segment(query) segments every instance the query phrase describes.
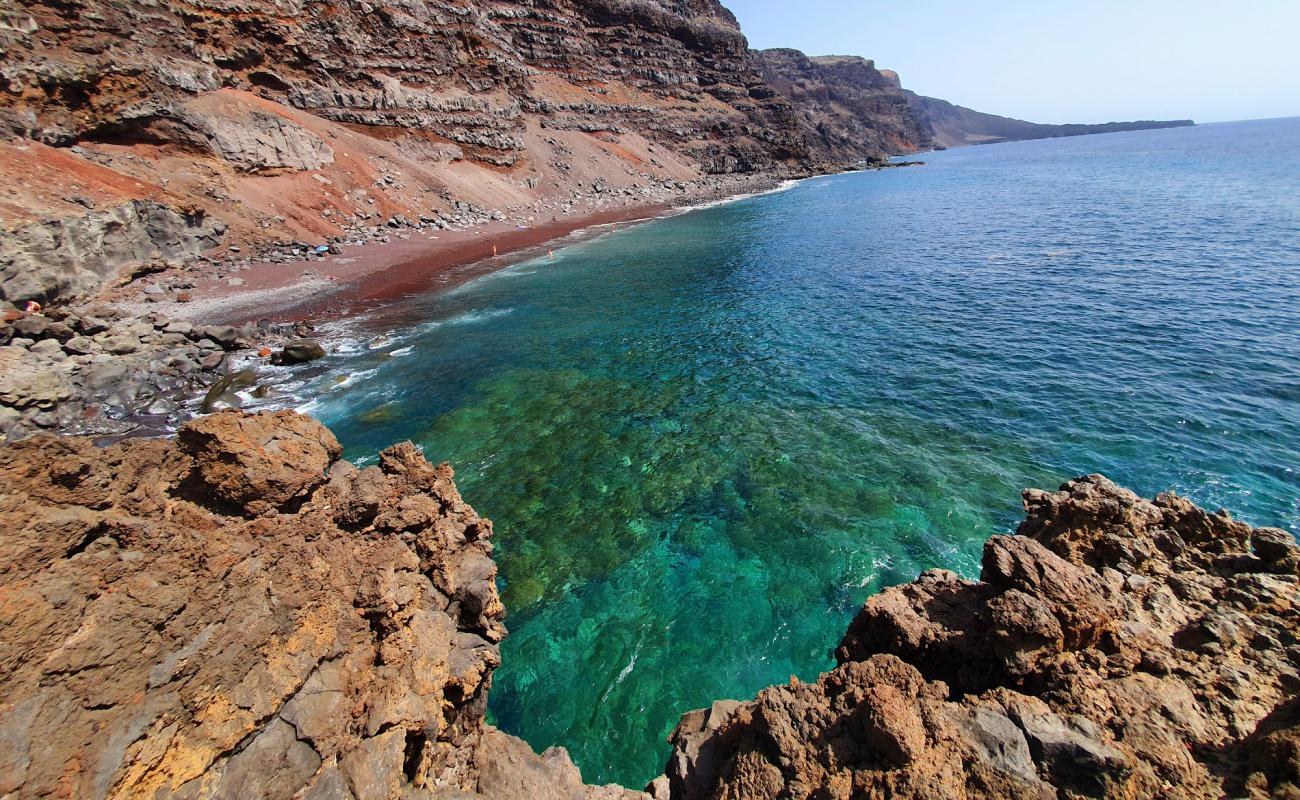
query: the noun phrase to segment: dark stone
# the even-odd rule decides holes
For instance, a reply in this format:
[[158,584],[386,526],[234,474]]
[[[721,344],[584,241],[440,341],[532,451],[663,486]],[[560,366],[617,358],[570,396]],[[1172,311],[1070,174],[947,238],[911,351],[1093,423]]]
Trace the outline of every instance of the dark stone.
[[312,340],[300,339],[289,342],[285,345],[281,352],[272,357],[275,364],[290,365],[305,363],[323,358],[326,354],[324,348],[318,343]]

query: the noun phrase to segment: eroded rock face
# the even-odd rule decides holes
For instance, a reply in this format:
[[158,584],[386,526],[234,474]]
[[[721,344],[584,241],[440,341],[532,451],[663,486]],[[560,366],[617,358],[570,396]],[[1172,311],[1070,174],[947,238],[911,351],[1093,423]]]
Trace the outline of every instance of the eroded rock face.
[[782,48],[752,51],[753,61],[765,80],[792,103],[805,138],[814,152],[827,162],[847,162],[882,159],[886,156],[923,150],[931,146],[932,142],[928,121],[910,104],[896,73],[878,70],[872,61],[854,56],[807,56],[800,51]]
[[320,423],[291,413],[251,415],[225,411],[184,427],[176,442],[137,439],[101,450],[80,439],[37,437],[0,449],[0,790],[5,797],[374,798],[469,796],[566,798],[631,796],[622,790],[587,788],[562,750],[536,756],[525,744],[485,726],[482,713],[504,630],[491,553],[491,525],[460,499],[447,466],[434,467],[409,443],[386,450],[377,464],[360,470],[338,459],[338,442]]
[[0,300],[13,301],[67,299],[86,295],[117,276],[125,268],[148,263],[179,264],[220,243],[226,224],[201,212],[186,213],[154,201],[136,200],[78,216],[45,220],[0,230]]
[[1300,797],[1300,716],[1296,712],[1300,623],[1296,542],[1282,530],[1252,528],[1166,493],[1148,502],[1096,475],[1068,483],[1059,492],[1026,491],[1027,516],[1015,536],[994,536],[985,547],[981,582],[966,581],[941,570],[869,598],[837,649],[838,666],[814,683],[769,688],[751,703],[723,705],[686,715],[672,737],[675,751],[666,776],[651,786],[656,797],[697,798],[853,797],[934,798],[1179,797]]
[[[11,90],[0,102],[0,127],[53,145],[109,136],[139,141],[154,138],[201,146],[245,169],[311,167],[328,157],[321,144],[267,116],[260,124],[233,122],[205,99],[222,86],[247,89],[330,120],[358,125],[425,130],[461,148],[471,159],[510,167],[524,157],[523,135],[529,115],[550,127],[594,132],[634,129],[697,158],[710,172],[751,171],[807,155],[787,103],[767,88],[746,57],[747,46],[734,17],[716,0],[560,0],[538,3],[474,3],[420,0],[380,7],[352,0],[326,7],[283,0],[257,1],[234,9],[222,3],[200,2],[186,9],[131,0],[104,3],[34,4],[23,17],[27,24],[0,31],[9,48],[2,76]],[[73,91],[87,102],[70,102]]]

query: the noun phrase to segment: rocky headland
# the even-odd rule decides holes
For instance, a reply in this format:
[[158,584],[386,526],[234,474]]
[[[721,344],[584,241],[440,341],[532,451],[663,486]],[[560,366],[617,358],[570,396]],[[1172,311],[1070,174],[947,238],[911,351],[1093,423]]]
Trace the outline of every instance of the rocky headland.
[[931,131],[933,144],[938,147],[954,147],[1012,141],[1191,126],[1195,124],[1192,120],[1150,120],[1100,123],[1094,124],[1042,124],[981,112],[940,99],[922,96],[910,91],[904,90],[909,106]]
[[[562,749],[542,753],[484,723],[483,712],[505,630],[492,559],[492,526],[459,498],[448,466],[431,466],[411,444],[396,445],[363,470],[339,460],[339,444],[319,422],[288,412],[249,415],[229,410],[185,424],[174,440],[132,439],[101,449],[82,438],[38,436],[0,449],[0,795],[7,797],[419,798],[426,797],[630,798],[643,795],[619,787],[587,787]],[[1300,796],[1299,547],[1283,530],[1251,527],[1167,493],[1147,501],[1091,475],[1052,491],[1025,492],[1026,518],[1015,534],[990,538],[978,582],[936,570],[868,599],[836,650],[837,666],[815,680],[768,688],[750,702],[723,701],[682,717],[665,772],[646,788],[654,798],[1191,798]]]
[[811,148],[827,161],[838,163],[881,161],[884,156],[921,151],[931,148],[933,135],[926,120],[910,102],[896,73],[876,69],[873,61],[855,56],[808,56],[794,49],[770,49],[753,52],[754,60],[766,81],[790,101],[800,122],[800,130]]

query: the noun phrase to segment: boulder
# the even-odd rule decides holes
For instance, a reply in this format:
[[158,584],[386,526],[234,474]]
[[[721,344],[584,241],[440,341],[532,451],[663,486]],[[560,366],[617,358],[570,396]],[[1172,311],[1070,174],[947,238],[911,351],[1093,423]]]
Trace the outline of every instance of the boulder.
[[[419,496],[429,500],[435,516],[400,536],[380,535],[362,523],[343,530],[333,523],[337,498],[316,466],[337,458],[337,445],[320,423],[288,412],[255,416],[232,413],[205,418],[183,430],[184,443],[139,438],[100,449],[85,439],[38,436],[0,449],[0,591],[6,610],[0,652],[0,793],[7,797],[335,798],[357,800],[429,797],[538,798],[546,800],[631,800],[642,795],[615,787],[587,787],[563,749],[536,755],[527,745],[484,724],[486,695],[504,631],[499,603],[485,605],[494,638],[460,624],[442,587],[457,585],[457,574],[477,577],[491,550],[491,528],[457,494],[449,468],[430,465],[413,446],[390,452],[365,473],[392,503]],[[275,514],[249,518],[231,503],[230,485],[241,480],[284,499],[295,488],[302,501]],[[356,501],[369,507],[373,499],[363,490]],[[357,472],[334,460],[336,474]]]
[[92,293],[111,280],[140,265],[158,262],[177,265],[219,244],[227,226],[199,211],[182,211],[151,200],[139,199],[77,216],[52,218],[11,228],[0,235],[0,298],[15,302],[76,298]]
[[303,499],[324,482],[326,469],[341,455],[342,448],[331,432],[315,420],[288,411],[247,415],[234,411],[225,411],[197,419],[182,426],[177,433],[177,445],[194,461],[190,477],[196,497],[228,504],[252,515],[285,508],[291,501]]
[[868,598],[836,651],[838,666],[811,683],[772,688],[734,709],[720,726],[704,726],[702,712],[687,713],[671,738],[673,750],[664,778],[652,783],[655,799],[888,797],[897,800],[935,798],[1146,798],[1291,797],[1300,783],[1294,645],[1300,635],[1300,580],[1294,538],[1281,529],[1253,529],[1221,513],[1209,513],[1169,492],[1147,501],[1095,474],[1063,484],[1057,492],[1026,491],[1026,517],[1015,536],[994,536],[986,543],[979,582],[939,570]]
[[317,342],[307,339],[299,339],[286,343],[281,351],[273,356],[274,363],[282,365],[292,365],[305,363],[324,358],[326,353],[323,347]]

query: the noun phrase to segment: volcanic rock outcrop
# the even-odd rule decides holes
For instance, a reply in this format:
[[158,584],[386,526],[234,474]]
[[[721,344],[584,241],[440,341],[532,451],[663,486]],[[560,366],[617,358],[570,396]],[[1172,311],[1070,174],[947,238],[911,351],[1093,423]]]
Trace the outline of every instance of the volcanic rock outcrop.
[[492,527],[460,499],[447,466],[432,467],[410,443],[391,448],[364,470],[338,460],[340,445],[322,424],[290,412],[257,415],[223,412],[185,425],[175,441],[134,440],[99,450],[83,439],[39,437],[0,448],[0,796],[15,798],[391,798],[443,797],[620,798],[634,793],[582,786],[577,770],[559,749],[537,757],[525,744],[484,725],[483,712],[504,629],[491,552]]
[[[484,723],[483,713],[504,630],[491,553],[491,526],[460,499],[447,466],[432,467],[410,443],[391,448],[363,470],[338,459],[340,447],[327,428],[295,413],[221,413],[186,424],[174,441],[132,440],[99,450],[83,439],[36,437],[0,450],[0,797],[369,798],[482,797],[548,800],[632,800],[643,795],[616,787],[588,787],[562,749],[541,754]],[[1141,798],[1300,797],[1299,548],[1286,531],[1249,526],[1166,493],[1148,502],[1094,475],[1050,492],[1026,491],[1027,517],[1015,535],[989,539],[980,582],[937,569],[869,599],[837,649],[838,665],[814,682],[768,688],[752,702],[722,701],[682,717],[666,773],[647,787],[654,798]]]
[[897,73],[877,69],[872,61],[854,56],[808,56],[794,49],[769,49],[753,52],[754,61],[764,78],[793,104],[803,134],[816,154],[828,162],[840,163],[881,159],[885,156],[924,150],[931,146],[931,132],[925,118],[917,112],[902,89]]
[[1166,493],[1148,502],[1096,475],[1067,483],[1059,492],[1026,491],[1027,517],[1014,536],[994,536],[985,546],[980,582],[937,569],[868,599],[836,651],[838,666],[815,682],[768,688],[750,703],[723,703],[685,716],[673,735],[674,752],[666,775],[651,786],[654,797],[693,800],[720,798],[1143,798],[1300,797],[1300,673],[1299,548],[1286,531],[1249,526]]
[[[144,263],[209,248],[226,230],[231,244],[330,239],[370,220],[435,218],[462,203],[495,209],[533,207],[591,193],[660,200],[663,188],[713,174],[807,170],[810,156],[788,101],[766,84],[752,64],[735,18],[715,0],[561,0],[483,3],[466,0],[419,0],[387,5],[351,0],[329,4],[274,0],[164,4],[135,0],[75,0],[0,7],[0,132],[12,140],[0,145],[0,169],[11,182],[0,202],[0,300],[50,299],[87,294],[129,255]],[[83,245],[105,240],[102,257]]]

